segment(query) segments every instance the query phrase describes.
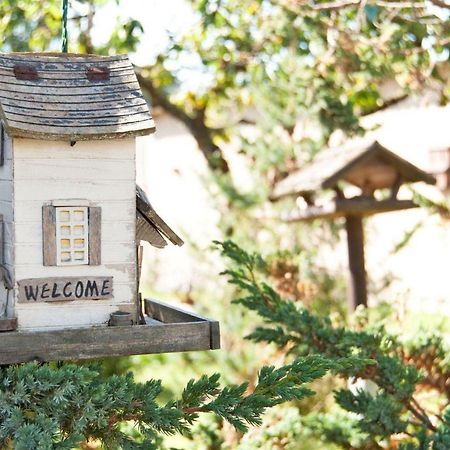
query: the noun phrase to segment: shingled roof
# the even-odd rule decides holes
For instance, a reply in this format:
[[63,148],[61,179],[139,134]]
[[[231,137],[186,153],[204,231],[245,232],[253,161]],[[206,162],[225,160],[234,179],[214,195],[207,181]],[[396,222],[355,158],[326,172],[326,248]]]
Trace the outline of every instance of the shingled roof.
[[123,55],[108,57],[91,55],[38,53],[12,53],[0,55],[0,117],[8,134],[13,137],[23,137],[52,140],[69,140],[110,139],[120,137],[145,135],[154,132],[155,127],[147,104],[142,94],[132,65],[127,55]]
[[435,180],[433,176],[425,172],[384,147],[379,142],[362,139],[340,148],[329,148],[320,152],[314,160],[303,168],[293,173],[276,185],[271,197],[274,200],[291,195],[301,195],[324,189],[334,188],[339,181],[343,180],[360,187],[360,180],[353,175],[356,170],[360,171],[366,166],[376,166],[386,174],[391,170],[393,178],[397,172],[401,176],[402,182],[409,183],[423,181],[430,184],[434,184]]

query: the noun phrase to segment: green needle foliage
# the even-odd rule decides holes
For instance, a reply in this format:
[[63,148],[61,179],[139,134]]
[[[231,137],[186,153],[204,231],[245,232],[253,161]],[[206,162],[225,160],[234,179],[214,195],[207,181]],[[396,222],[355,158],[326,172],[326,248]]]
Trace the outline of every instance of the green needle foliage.
[[[248,383],[221,388],[219,384],[220,375],[204,376],[187,384],[179,400],[160,405],[158,398],[162,391],[161,380],[151,380],[144,383],[135,382],[132,375],[103,377],[96,366],[86,367],[70,364],[54,367],[47,365],[28,364],[3,368],[0,373],[0,448],[29,449],[71,449],[89,440],[98,441],[106,448],[143,449],[161,448],[160,434],[186,433],[202,413],[210,413],[231,423],[238,431],[245,433],[249,426],[260,425],[262,416],[266,409],[287,401],[300,400],[314,394],[305,384],[322,377],[330,370],[339,370],[352,363],[346,360],[331,362],[320,355],[298,357],[291,363],[280,368],[262,367],[254,388],[250,390]],[[135,427],[135,433],[124,433],[123,426],[130,421]]]
[[[335,402],[348,416],[348,420],[333,420],[326,417],[314,418],[314,430],[322,439],[326,439],[346,449],[397,448],[404,450],[426,449],[443,450],[450,448],[450,361],[442,337],[436,336],[427,337],[421,336],[417,342],[406,344],[396,336],[389,335],[381,325],[374,329],[356,330],[334,325],[328,317],[320,317],[301,306],[301,299],[285,299],[267,282],[270,278],[269,267],[263,257],[257,253],[248,253],[229,240],[216,245],[230,262],[230,268],[224,272],[231,283],[237,286],[243,295],[234,301],[259,314],[263,321],[263,325],[257,326],[248,338],[254,341],[274,344],[289,355],[300,356],[320,356],[331,363],[350,357],[353,364],[339,364],[336,373],[347,381],[348,388],[335,390]],[[426,400],[422,394],[432,392],[433,401]],[[356,387],[355,380],[364,381],[362,387]]]

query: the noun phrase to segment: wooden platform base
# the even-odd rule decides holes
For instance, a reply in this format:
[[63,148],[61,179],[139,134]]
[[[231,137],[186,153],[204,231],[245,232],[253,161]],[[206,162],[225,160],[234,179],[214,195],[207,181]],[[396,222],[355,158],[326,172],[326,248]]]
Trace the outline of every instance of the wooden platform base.
[[191,313],[154,300],[145,300],[146,318],[146,325],[88,328],[48,331],[20,332],[21,331],[3,332],[0,336],[0,365],[33,361],[76,360],[129,355],[220,349],[220,338],[219,323]]

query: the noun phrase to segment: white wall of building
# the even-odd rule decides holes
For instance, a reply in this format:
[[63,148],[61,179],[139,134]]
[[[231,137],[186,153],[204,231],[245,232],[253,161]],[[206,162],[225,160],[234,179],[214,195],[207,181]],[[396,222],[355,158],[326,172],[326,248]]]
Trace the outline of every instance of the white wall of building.
[[[135,292],[135,138],[114,140],[77,142],[73,147],[67,142],[14,139],[14,180],[15,276],[16,280],[32,278],[86,276],[113,276],[113,299],[53,303],[15,304],[20,329],[76,327],[94,324],[106,324],[110,313],[118,309],[131,310]],[[42,206],[56,200],[64,200],[77,199],[90,201],[90,206],[100,206],[102,210],[101,241],[102,264],[98,266],[81,265],[77,266],[43,266],[42,235]]]

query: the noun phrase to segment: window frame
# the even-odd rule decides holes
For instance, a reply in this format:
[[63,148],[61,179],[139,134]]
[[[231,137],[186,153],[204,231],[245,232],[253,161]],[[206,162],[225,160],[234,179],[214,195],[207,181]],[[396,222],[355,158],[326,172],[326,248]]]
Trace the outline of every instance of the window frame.
[[[67,205],[62,201],[54,202],[57,204],[43,205],[42,212],[42,234],[43,256],[43,266],[73,267],[89,265],[92,266],[101,265],[101,207],[93,206],[87,206],[85,201],[78,204],[73,204],[73,201],[67,201]],[[58,264],[58,244],[57,221],[56,217],[58,208],[68,209],[71,208],[80,209],[87,208],[87,262],[82,262],[76,261],[69,264]]]

